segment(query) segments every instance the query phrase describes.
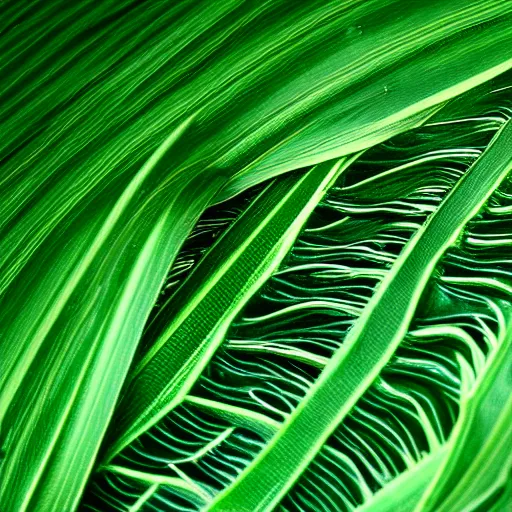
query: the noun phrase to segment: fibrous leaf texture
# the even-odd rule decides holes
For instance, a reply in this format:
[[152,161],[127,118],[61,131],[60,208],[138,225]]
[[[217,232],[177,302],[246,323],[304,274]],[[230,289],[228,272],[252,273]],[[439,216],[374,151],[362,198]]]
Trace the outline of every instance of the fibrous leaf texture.
[[85,511],[96,512],[257,512],[502,512],[512,504],[512,5],[507,0],[361,0],[296,2],[291,0],[117,1],[4,1],[0,7],[0,124],[0,449],[0,510],[7,512]]

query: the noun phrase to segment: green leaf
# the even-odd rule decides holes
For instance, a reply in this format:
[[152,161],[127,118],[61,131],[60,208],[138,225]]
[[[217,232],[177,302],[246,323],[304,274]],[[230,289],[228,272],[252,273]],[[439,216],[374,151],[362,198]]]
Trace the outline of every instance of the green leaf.
[[[512,267],[510,263],[511,173],[498,182],[492,174],[506,174],[508,155],[499,151],[511,126],[503,127],[510,110],[508,75],[447,104],[426,125],[369,150],[343,170],[313,211],[285,258],[230,323],[224,338],[186,395],[157,422],[116,453],[108,465],[102,465],[89,483],[83,502],[85,510],[128,510],[134,506],[188,510],[208,509],[251,475],[261,458],[265,457],[295,417],[303,413],[338,354],[348,352],[351,334],[367,319],[381,289],[391,280],[400,281],[410,245],[432,242],[431,251],[448,242],[436,239],[436,224],[447,220],[439,234],[453,240],[432,265],[430,256],[418,266],[419,279],[422,265],[432,266],[419,294],[414,295],[414,279],[387,299],[387,314],[381,315],[377,341],[381,340],[400,302],[395,296],[413,293],[412,314],[401,340],[366,388],[359,390],[354,404],[324,442],[278,505],[283,511],[377,509],[413,509],[446,457],[459,419],[461,402],[486,382],[489,363],[502,345],[512,309]],[[198,264],[190,277],[148,328],[140,358],[149,352],[154,335],[176,319],[171,305],[179,295],[186,303],[214,273]],[[293,437],[290,450],[274,465],[274,478],[285,472],[295,451],[316,434],[313,421]],[[367,363],[348,368],[340,385],[332,389],[314,420],[321,423],[354,371],[368,371]],[[206,503],[199,506],[169,483],[147,484],[160,478],[177,479],[194,484]],[[251,510],[257,500],[257,481],[244,497],[232,503],[236,510]],[[485,501],[490,507],[502,497],[500,488]],[[131,402],[120,403],[120,416],[130,409]],[[120,478],[119,468],[137,472]],[[501,129],[497,140],[491,137]]]
[[428,456],[414,467],[396,478],[386,486],[376,493],[362,506],[357,509],[361,512],[409,512],[414,509],[424,494],[425,490],[429,485],[446,456],[446,447],[433,454]]
[[[462,397],[460,414],[449,443],[436,453],[428,456],[414,468],[404,473],[380,491],[361,508],[361,512],[408,511],[412,510],[425,511],[477,510],[479,505],[495,490],[504,485],[512,467],[511,452],[506,448],[510,443],[511,430],[510,419],[512,413],[510,396],[512,369],[512,331],[510,327],[507,336],[489,360],[485,369],[479,377],[480,385],[472,388]],[[503,504],[508,497],[505,492],[502,498]],[[504,504],[496,510],[507,510]]]
[[216,195],[219,201],[277,175],[363,150],[422,123],[444,102],[512,68],[511,31],[512,6],[500,0],[439,0],[404,4],[399,0],[324,2],[311,6],[298,2],[280,0],[259,4],[232,0],[220,2],[187,0],[171,6],[156,3],[148,6],[125,0],[120,2],[35,4],[26,14],[16,5],[5,6],[8,23],[0,45],[4,63],[0,114],[5,135],[0,143],[0,159],[5,160],[0,197],[0,293],[6,289],[43,243],[84,197],[94,200],[106,184],[118,179],[125,188],[139,167],[167,136],[169,125],[181,123],[194,111],[198,116],[174,165],[182,172],[199,168],[227,169],[230,182]]
[[493,355],[485,372],[481,376],[481,385],[475,388],[463,398],[461,406],[462,410],[451,442],[450,451],[435,478],[433,478],[428,491],[417,510],[447,512],[453,510],[474,510],[495,490],[505,485],[512,469],[512,426],[510,420],[512,416],[512,397],[510,393],[512,386],[512,331],[510,327],[507,337]]
[[[155,340],[153,346],[134,369],[120,408],[123,414],[116,423],[122,435],[107,455],[108,460],[112,459],[119,451],[150,427],[182,401],[224,338],[229,325],[248,300],[275,269],[289,250],[305,222],[332,182],[353,160],[349,159],[333,164],[328,162],[315,167],[303,176],[292,175],[265,187],[251,205],[223,236],[199,264],[180,290],[160,312],[150,330],[150,335]],[[122,430],[128,424],[129,430]]]
[[490,508],[490,512],[498,512],[509,509],[512,505],[512,480],[510,474],[504,489],[500,489],[497,494],[498,494],[497,498],[494,502],[491,509]]
[[111,207],[111,198],[106,201],[108,208],[96,212],[89,204],[87,210],[96,222],[90,223],[81,217],[72,220],[35,264],[35,270],[46,271],[47,275],[37,283],[23,282],[32,286],[27,298],[22,287],[17,295],[4,300],[0,319],[3,333],[0,343],[2,353],[0,409],[3,458],[0,502],[3,510],[45,510],[50,506],[64,511],[75,507],[106,429],[145,322],[154,303],[169,267],[198,216],[224,182],[224,176],[206,174],[175,177],[171,196],[162,183],[181,137],[190,121],[174,131],[143,167]]
[[[405,4],[399,0],[356,1],[338,4],[322,3],[317,9],[304,5],[298,14],[286,1],[286,20],[296,15],[297,22],[290,34],[286,23],[271,35],[270,51],[280,50],[281,37],[293,39],[282,55],[290,75],[281,76],[281,59],[266,61],[278,92],[259,104],[250,114],[251,125],[242,140],[237,140],[233,149],[219,159],[218,165],[243,167],[221,195],[226,197],[269,176],[359,151],[375,145],[402,131],[413,128],[425,120],[426,110],[493,78],[512,66],[512,53],[507,57],[504,52],[512,39],[512,7],[501,1],[436,0],[427,3],[409,2]],[[251,158],[250,149],[256,141],[265,149],[264,157]],[[286,100],[286,107],[274,111],[275,100]],[[267,56],[259,47],[256,61]],[[285,134],[283,138],[276,137],[275,131]],[[430,79],[423,79],[426,71]],[[312,26],[319,29],[311,33]]]
[[[507,109],[489,112],[476,123],[475,146],[454,144],[454,167],[448,152],[424,154],[387,171],[374,159],[375,175],[361,162],[340,193],[321,203],[314,217],[321,220],[282,259],[283,266],[269,281],[276,285],[268,302],[287,305],[277,312],[260,296],[265,311],[235,317],[231,327],[267,331],[256,337],[217,339],[218,353],[182,371],[193,374],[183,387],[169,386],[183,401],[153,426],[170,400],[155,404],[170,370],[142,371],[144,387],[133,384],[112,424],[112,412],[130,366],[154,351],[152,335],[160,336],[176,318],[154,317],[160,291],[183,266],[168,271],[200,215],[209,206],[287,172],[317,165],[366,149],[437,117],[445,102],[496,77],[512,67],[512,5],[501,0],[436,0],[421,3],[384,0],[308,3],[283,0],[264,2],[185,0],[178,2],[7,0],[1,4],[0,145],[0,327],[1,510],[74,510],[107,428],[138,435],[98,476],[106,486],[90,482],[111,510],[128,505],[135,510],[154,502],[178,508],[190,499],[198,508],[232,482],[234,472],[243,470],[297,405],[337,348],[404,245],[466,169],[459,160],[472,159],[488,141],[481,134],[494,130]],[[409,335],[419,344],[441,335],[464,346],[476,376],[485,365],[490,340],[501,339],[494,331],[507,301],[495,303],[494,294],[508,294],[502,255],[482,264],[492,277],[460,282],[452,275],[434,290],[448,325],[414,329]],[[322,453],[358,481],[342,500],[360,502],[374,491],[364,478],[376,474],[371,462],[360,467],[330,444]],[[418,431],[428,431],[428,443],[435,444],[454,419],[457,385],[444,383],[449,392],[431,410],[443,417],[422,421]],[[161,462],[151,443],[168,435],[164,422],[175,423],[171,451],[180,446],[162,476],[154,473]],[[437,364],[448,381],[458,379],[450,354],[439,356],[425,348],[420,373]],[[169,314],[187,307],[195,289],[173,294]],[[476,340],[457,319],[455,310],[475,313]],[[500,228],[477,236],[480,246],[503,245]],[[379,464],[395,477],[403,463],[386,454]],[[404,352],[386,371],[410,371],[413,364]],[[392,429],[388,445],[409,443],[407,428],[395,425],[406,439]],[[306,485],[288,499],[320,500]],[[214,460],[189,472],[180,466],[212,455]],[[257,382],[247,396],[228,379]],[[351,212],[348,233],[339,212]],[[193,329],[213,330],[198,317]],[[305,268],[285,262],[304,256]],[[142,347],[138,348],[148,318],[152,319]],[[454,143],[464,131],[450,125]],[[378,184],[372,198],[358,193]],[[467,254],[456,261],[468,272]],[[383,376],[382,396],[392,395]],[[443,161],[443,167],[434,171],[427,163]],[[130,450],[139,451],[129,465],[126,455]],[[141,395],[130,412],[129,397]],[[426,400],[423,390],[409,400]],[[208,269],[194,287],[209,279]],[[331,263],[334,256],[351,265]],[[387,480],[377,475],[375,488]]]
[[339,349],[308,394],[287,420],[277,435],[242,476],[213,503],[209,510],[263,510],[275,506],[301,474],[335,429],[382,370],[407,332],[422,292],[439,260],[447,249],[455,243],[465,225],[475,216],[512,168],[507,149],[512,143],[512,123],[508,122],[500,131],[487,150],[453,189],[440,207],[409,243],[349,334],[343,348]]

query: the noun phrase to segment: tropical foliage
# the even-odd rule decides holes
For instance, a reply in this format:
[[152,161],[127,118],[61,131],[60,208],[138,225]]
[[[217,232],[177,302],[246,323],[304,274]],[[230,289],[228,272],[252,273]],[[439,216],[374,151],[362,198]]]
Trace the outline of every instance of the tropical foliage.
[[512,504],[512,5],[507,0],[362,0],[297,2],[289,0],[120,1],[6,0],[0,8],[1,34],[0,245],[0,511],[227,511],[501,512]]

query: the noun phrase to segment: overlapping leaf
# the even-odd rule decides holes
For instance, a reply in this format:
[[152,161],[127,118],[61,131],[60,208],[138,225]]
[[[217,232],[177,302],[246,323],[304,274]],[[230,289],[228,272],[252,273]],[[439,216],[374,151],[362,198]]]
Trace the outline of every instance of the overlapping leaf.
[[[414,507],[445,459],[449,437],[459,416],[459,405],[488,371],[486,360],[503,344],[506,318],[510,315],[510,264],[507,251],[510,181],[505,181],[486,206],[489,218],[476,217],[455,247],[445,254],[445,247],[451,247],[467,220],[476,215],[494,188],[506,178],[510,163],[507,153],[510,125],[503,129],[482,157],[482,151],[510,114],[509,91],[498,83],[445,107],[431,123],[366,153],[343,174],[317,209],[280,270],[271,279],[233,324],[227,339],[184,402],[102,468],[86,495],[85,508],[125,510],[132,508],[194,510],[207,506],[222,489],[228,488],[212,508],[256,511],[264,503],[257,491],[269,483],[270,500],[278,500],[288,488],[288,467],[301,478],[279,506],[284,510],[350,510],[364,504],[370,511],[384,507],[394,485],[406,481],[411,493],[404,506]],[[408,333],[397,352],[388,349],[383,372],[347,399],[347,412],[340,426],[333,422],[334,435],[314,445],[307,440],[322,431],[312,425],[323,422],[344,384],[333,386],[324,398],[317,390],[337,354],[346,357],[348,336],[366,315],[371,320],[382,281],[395,282],[410,271],[396,270],[412,263],[408,252],[428,234],[439,217],[449,240],[442,242],[438,228],[428,244],[442,243],[440,255],[417,264],[432,266],[430,272],[417,274],[425,282],[412,302],[420,303],[412,325],[398,317]],[[308,427],[294,433],[290,427],[318,396],[323,400],[314,419],[307,418]],[[381,340],[397,304],[396,294],[391,294],[384,317],[377,321]],[[195,486],[196,496],[193,501],[172,481],[176,478]],[[304,447],[309,466],[294,463],[292,453]],[[274,451],[282,439],[287,439],[286,456]],[[458,282],[462,267],[472,275]],[[264,471],[257,469],[262,460],[270,461]],[[412,290],[409,281],[398,288]],[[361,370],[366,375],[368,362],[366,358]],[[344,383],[354,370],[344,372]],[[445,255],[435,270],[432,264]],[[500,217],[503,230],[495,229]],[[470,196],[477,206],[465,201]]]
[[[233,179],[220,197],[231,195],[269,177],[369,147],[422,121],[430,108],[512,67],[510,48],[512,7],[502,0],[462,0],[404,4],[397,0],[303,3],[293,1],[245,2],[182,1],[174,5],[126,0],[122,2],[36,2],[22,11],[14,0],[3,4],[4,30],[1,44],[3,88],[0,116],[4,136],[0,149],[3,168],[0,220],[2,232],[0,290],[4,290],[39,245],[83,196],[93,197],[108,183],[117,180],[126,184],[139,166],[168,135],[170,122],[177,124],[193,113],[198,119],[175,163],[182,168],[196,165],[228,168]],[[430,80],[423,80],[427,68]]]
[[160,312],[148,329],[147,335],[154,342],[132,371],[123,401],[127,406],[120,405],[121,414],[115,423],[122,438],[109,449],[115,454],[182,400],[224,338],[227,327],[251,296],[279,264],[290,248],[296,236],[314,208],[336,176],[346,168],[350,160],[333,163],[328,162],[315,167],[303,176],[292,175],[272,183],[263,189],[250,206],[230,228],[200,263],[179,291]]
[[[117,201],[112,200],[111,191],[91,205],[85,201],[79,208],[90,217],[77,216],[68,220],[38,253],[38,257],[16,280],[17,295],[4,300],[0,318],[2,333],[0,344],[2,353],[0,399],[1,442],[3,453],[0,501],[4,510],[69,509],[75,507],[90,470],[144,325],[178,249],[202,211],[224,182],[222,175],[174,175],[172,194],[162,178],[167,176],[161,172],[172,160],[177,138],[187,127],[183,126],[172,134],[142,168]],[[42,275],[36,283],[27,278],[31,275]]]
[[[398,0],[301,3],[287,0],[209,2],[62,1],[7,1],[0,6],[1,37],[0,42],[0,120],[3,135],[0,145],[0,318],[2,361],[1,445],[3,455],[0,507],[6,511],[72,509],[77,502],[143,330],[172,261],[201,212],[211,203],[231,196],[272,177],[364,149],[421,123],[435,112],[441,103],[511,68],[512,4],[498,0],[463,0],[404,3]],[[215,410],[218,421],[256,427],[265,440],[277,427],[273,420],[196,398],[186,399],[197,409]],[[183,501],[198,493],[196,485],[181,474],[163,482],[137,475],[136,507],[142,507],[161,486]],[[383,233],[384,239],[399,248],[417,226],[399,226],[397,232]],[[240,458],[248,463],[257,440],[245,432]],[[173,129],[189,125],[175,148]],[[134,477],[120,466],[111,480]],[[310,350],[292,350],[294,360],[302,360]],[[317,372],[327,356],[314,357]],[[363,286],[366,299],[374,282]],[[282,351],[280,341],[272,350]],[[198,500],[207,499],[201,489]]]

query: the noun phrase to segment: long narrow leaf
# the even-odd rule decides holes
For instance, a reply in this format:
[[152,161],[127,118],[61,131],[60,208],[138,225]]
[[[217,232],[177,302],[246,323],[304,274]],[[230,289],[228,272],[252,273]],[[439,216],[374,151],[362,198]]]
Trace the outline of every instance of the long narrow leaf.
[[[158,193],[187,123],[179,127],[147,162],[115,203],[109,214],[92,224],[93,231],[72,222],[59,241],[64,247],[54,247],[52,258],[56,263],[55,271],[35,286],[27,300],[4,303],[2,318],[1,407],[0,411],[2,442],[5,457],[2,462],[2,480],[0,488],[0,508],[5,511],[46,510],[51,505],[54,509],[69,510],[76,505],[109,421],[144,325],[170,265],[198,216],[224,182],[222,175],[197,175],[175,180],[174,187],[182,193],[170,199],[168,193]],[[75,237],[64,244],[71,231]],[[74,229],[82,236],[76,237]]]
[[[120,440],[114,444],[108,460],[181,402],[224,338],[231,321],[251,296],[272,273],[287,253],[308,217],[333,181],[352,160],[348,159],[334,164],[328,162],[315,167],[302,177],[291,176],[267,186],[253,203],[211,250],[169,304],[171,311],[164,309],[159,315],[164,318],[165,330],[157,337],[153,346],[134,370],[128,390],[120,407],[124,414],[119,423],[121,429],[128,424],[130,430],[122,431]],[[168,314],[174,320],[167,325]]]
[[[439,0],[423,3],[394,0],[318,3],[314,7],[288,0],[259,3],[231,1],[219,3],[187,1],[171,6],[158,3],[140,4],[130,1],[74,5],[58,0],[49,8],[40,3],[25,14],[14,9],[0,46],[4,64],[0,116],[5,136],[0,145],[0,158],[5,162],[0,191],[0,293],[5,290],[37,249],[83,197],[95,198],[105,183],[118,179],[125,187],[138,166],[165,139],[168,125],[182,122],[193,112],[200,112],[175,163],[182,169],[211,167],[228,169],[230,183],[217,194],[221,200],[278,174],[362,150],[421,123],[437,105],[492,78],[511,67],[512,5],[500,0]],[[82,41],[77,49],[76,36],[81,33]]]
[[500,131],[489,148],[447,197],[440,208],[412,240],[388,276],[378,289],[367,308],[349,335],[345,345],[328,364],[315,385],[273,440],[237,482],[220,496],[210,510],[225,510],[237,507],[241,510],[263,510],[276,504],[290,488],[361,395],[378,375],[405,335],[423,289],[441,256],[455,241],[468,221],[476,214],[512,168],[512,163],[507,151],[512,143],[512,123],[508,122]]

